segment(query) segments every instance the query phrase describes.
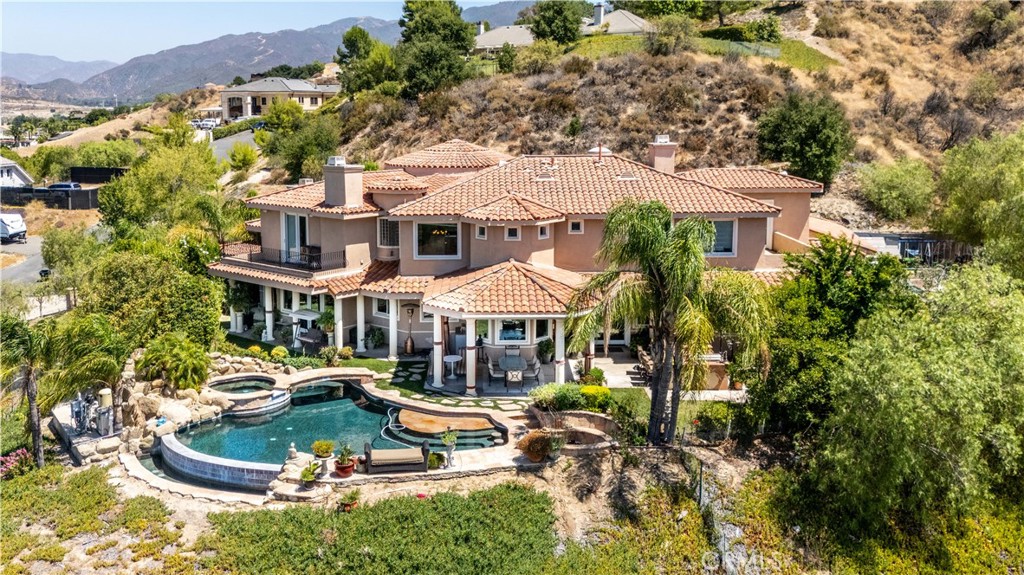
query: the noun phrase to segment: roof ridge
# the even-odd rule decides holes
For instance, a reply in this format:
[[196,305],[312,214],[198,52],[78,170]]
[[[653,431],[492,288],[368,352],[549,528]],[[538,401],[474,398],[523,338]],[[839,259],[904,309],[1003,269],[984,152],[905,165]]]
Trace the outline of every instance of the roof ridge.
[[535,276],[541,276],[550,281],[562,283],[558,280],[541,273],[530,264],[523,262],[518,262],[515,260],[510,260],[513,266],[530,281],[546,293],[550,297],[561,303],[561,299],[547,286],[538,280]]

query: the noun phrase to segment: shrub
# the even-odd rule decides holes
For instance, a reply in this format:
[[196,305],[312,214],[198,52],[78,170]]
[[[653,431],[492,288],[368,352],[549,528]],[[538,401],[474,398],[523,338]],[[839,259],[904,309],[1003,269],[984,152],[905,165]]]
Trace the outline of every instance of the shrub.
[[335,443],[329,440],[317,440],[312,443],[311,448],[312,452],[316,457],[323,458],[327,458],[332,456],[334,451]]
[[850,34],[849,30],[839,17],[830,12],[821,15],[813,33],[815,35],[824,38],[847,38]]
[[26,449],[21,448],[9,454],[0,457],[0,478],[7,479],[22,475],[34,469],[34,465],[32,457]]
[[498,71],[504,74],[511,73],[515,70],[516,62],[516,50],[511,44],[506,42],[503,45],[497,57],[497,63]]
[[589,72],[593,69],[593,62],[588,58],[577,55],[573,55],[568,58],[565,61],[562,65],[563,72],[580,76],[582,76]]
[[517,71],[524,75],[536,75],[554,70],[554,61],[563,54],[563,49],[555,42],[551,40],[540,40],[522,50],[517,58],[516,67]]
[[213,139],[218,139],[237,134],[250,129],[253,125],[261,120],[261,118],[252,118],[232,123],[225,126],[214,128],[212,131]]
[[867,200],[888,219],[896,220],[925,215],[931,204],[936,188],[931,169],[922,161],[904,158],[889,166],[872,164],[862,169],[860,175],[862,192]]
[[198,389],[206,379],[210,360],[203,347],[191,341],[183,333],[172,332],[160,336],[150,341],[138,363],[139,372],[150,378],[162,378],[170,385],[177,389]]
[[983,111],[987,110],[997,101],[999,93],[999,84],[997,78],[992,74],[988,72],[982,72],[973,78],[968,86],[967,99],[967,103],[976,110]]
[[310,356],[299,356],[295,357],[290,357],[282,359],[279,363],[299,369],[308,367],[310,368],[317,369],[326,367],[325,361],[318,357]]
[[580,378],[580,384],[586,386],[603,386],[607,382],[603,371],[599,368],[592,368],[589,372]]
[[549,383],[530,390],[528,394],[538,408],[543,409],[554,409],[556,392],[561,385],[554,383]]
[[541,460],[547,457],[551,451],[551,435],[541,430],[533,430],[517,442],[516,447],[525,454],[532,460]]
[[444,453],[434,452],[430,452],[428,455],[428,469],[435,470],[441,468],[445,463],[446,458]]
[[258,345],[253,345],[243,350],[247,353],[242,354],[261,359],[268,360],[269,356],[266,351],[262,350],[264,349]]
[[607,410],[611,402],[611,391],[606,387],[598,385],[583,385],[580,389],[585,409],[603,412]]
[[723,402],[702,402],[697,411],[695,424],[698,431],[707,432],[722,430],[726,428],[733,415],[733,411],[729,403]]
[[554,408],[559,411],[574,410],[582,408],[584,404],[583,397],[580,391],[580,386],[573,384],[565,384],[558,387],[555,392],[554,403]]
[[276,346],[271,350],[270,354],[271,358],[277,361],[281,360],[288,357],[289,353],[287,349],[283,346]]
[[319,358],[324,361],[325,365],[329,366],[333,365],[338,355],[339,355],[338,348],[334,346],[326,346],[320,350],[318,354]]
[[767,17],[749,22],[744,26],[743,35],[745,40],[751,42],[763,42],[778,43],[782,41],[781,20],[775,16],[769,16]]
[[337,357],[342,360],[348,360],[353,358],[354,354],[353,348],[349,346],[345,346],[338,349]]
[[829,185],[854,145],[843,106],[826,94],[812,95],[792,93],[782,102],[762,114],[757,123],[757,141],[761,158],[789,162],[790,173]]
[[689,18],[681,14],[667,15],[655,22],[653,31],[648,33],[646,39],[646,48],[649,54],[657,56],[665,56],[693,49],[695,48],[696,24]]

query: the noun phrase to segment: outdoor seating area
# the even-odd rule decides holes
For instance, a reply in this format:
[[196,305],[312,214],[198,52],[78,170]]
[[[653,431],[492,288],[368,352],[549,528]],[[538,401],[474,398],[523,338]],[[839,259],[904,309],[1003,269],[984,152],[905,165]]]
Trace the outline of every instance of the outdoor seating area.
[[[544,384],[556,381],[555,372],[556,366],[553,362],[545,363],[541,361],[537,345],[484,345],[478,351],[478,360],[474,366],[476,377],[476,390],[479,395],[492,395],[525,396],[532,389]],[[443,356],[443,374],[441,391],[461,394],[466,392],[466,377],[467,367],[464,348],[459,354]],[[567,363],[562,366],[566,371],[566,379],[571,379]]]

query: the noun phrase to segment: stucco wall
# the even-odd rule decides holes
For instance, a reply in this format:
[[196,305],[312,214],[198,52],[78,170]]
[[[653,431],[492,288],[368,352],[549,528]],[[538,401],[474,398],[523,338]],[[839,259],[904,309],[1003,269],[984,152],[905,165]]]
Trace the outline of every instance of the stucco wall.
[[261,210],[261,237],[262,247],[277,250],[281,249],[281,216],[279,211],[269,210]]
[[473,229],[467,224],[462,224],[460,229],[461,237],[461,257],[457,259],[414,259],[415,234],[413,222],[403,221],[400,225],[400,252],[401,256],[400,273],[404,275],[439,275],[451,272],[468,266],[470,261],[471,244],[469,239]]
[[735,257],[707,257],[708,265],[744,270],[751,270],[756,268],[759,259],[764,251],[766,243],[767,224],[765,218],[742,218],[738,220],[737,244]]
[[553,225],[554,239],[556,247],[554,251],[554,265],[561,268],[576,271],[598,271],[603,268],[596,263],[594,257],[599,248],[603,233],[604,221],[599,219],[586,219],[584,223],[584,234],[568,234],[569,222],[561,222]]
[[470,263],[471,268],[485,267],[511,259],[519,261],[550,266],[554,264],[554,255],[553,224],[548,225],[549,237],[543,240],[538,238],[538,226],[530,225],[520,225],[520,240],[505,240],[505,226],[487,226],[487,239],[481,240],[476,238],[476,231],[478,224],[474,224],[469,227],[472,233],[471,244],[472,255]]
[[774,219],[773,230],[806,243],[809,238],[808,219],[810,215],[810,192],[801,192],[755,191],[745,190],[743,194],[752,198],[767,202],[779,207],[782,211],[779,217]]

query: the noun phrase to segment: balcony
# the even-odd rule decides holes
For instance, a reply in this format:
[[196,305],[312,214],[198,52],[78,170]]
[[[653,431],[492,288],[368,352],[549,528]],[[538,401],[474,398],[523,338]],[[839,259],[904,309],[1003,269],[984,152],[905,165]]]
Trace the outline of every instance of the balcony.
[[279,267],[314,272],[318,271],[338,269],[346,267],[347,263],[344,251],[332,252],[321,252],[319,246],[303,246],[297,251],[289,251],[265,248],[256,243],[239,243],[225,244],[221,246],[221,258],[237,261],[242,261]]

